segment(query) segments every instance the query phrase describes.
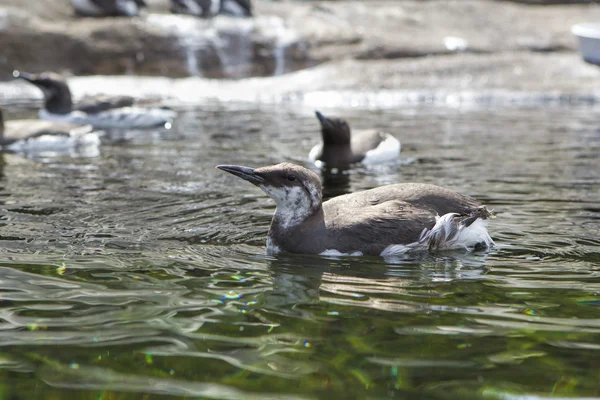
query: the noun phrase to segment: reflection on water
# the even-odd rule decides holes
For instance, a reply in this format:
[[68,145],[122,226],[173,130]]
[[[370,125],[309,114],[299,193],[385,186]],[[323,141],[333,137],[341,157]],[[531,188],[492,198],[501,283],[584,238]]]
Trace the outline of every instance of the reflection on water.
[[[345,116],[356,128],[373,126],[396,134],[404,144],[400,163],[370,168],[323,172],[327,197],[395,182],[419,181],[444,185],[479,198],[498,214],[488,227],[498,247],[488,252],[423,254],[387,259],[289,255],[265,256],[264,242],[274,205],[259,190],[213,168],[222,162],[258,166],[284,161],[305,162],[309,149],[321,138],[311,109],[261,105],[215,103],[181,110],[181,117],[172,130],[107,133],[99,157],[41,157],[30,159],[4,153],[0,178],[0,372],[2,389],[7,398],[146,398],[287,399],[344,398],[527,398],[600,396],[597,372],[600,365],[599,273],[600,253],[599,131],[593,107],[487,108],[452,109],[441,106],[368,111],[340,109],[330,111]],[[13,115],[27,116],[33,113],[13,110]]]

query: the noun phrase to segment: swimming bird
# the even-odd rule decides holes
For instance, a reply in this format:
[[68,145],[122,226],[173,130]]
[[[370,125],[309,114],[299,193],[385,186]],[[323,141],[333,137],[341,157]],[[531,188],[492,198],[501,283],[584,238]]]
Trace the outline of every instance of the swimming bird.
[[39,111],[39,118],[47,120],[79,124],[90,124],[95,128],[145,128],[163,126],[171,123],[176,114],[170,109],[155,107],[151,108],[134,105],[134,98],[130,96],[112,96],[102,95],[85,97],[74,106],[70,90],[64,78],[58,74],[51,72],[46,72],[39,74],[32,74],[24,72],[14,71],[13,76],[17,78],[21,78],[33,84],[43,92],[44,98],[44,108]]
[[344,195],[322,202],[322,188],[318,175],[305,168],[289,162],[255,169],[236,165],[218,165],[218,169],[228,172],[257,186],[276,202],[276,208],[267,239],[267,253],[272,254],[280,252],[333,255],[370,255],[391,256],[403,254],[408,251],[459,248],[470,250],[481,247],[491,247],[494,243],[486,229],[486,219],[492,217],[492,213],[478,201],[449,189],[429,184],[417,183],[394,184]]
[[139,15],[141,7],[148,7],[144,0],[70,0],[77,14],[84,16],[100,17],[107,16],[135,16]]
[[346,167],[354,163],[361,163],[367,165],[382,163],[396,160],[399,156],[401,145],[397,138],[388,133],[373,129],[351,132],[349,125],[345,120],[338,118],[329,118],[318,111],[314,112],[320,121],[323,143],[313,147],[309,154],[309,160],[319,166],[325,165],[329,167]]
[[221,5],[221,0],[171,0],[171,4],[170,9],[172,13],[181,14],[186,14],[204,17],[212,17],[218,15]]
[[99,131],[93,131],[92,125],[79,125],[40,120],[27,119],[23,120],[15,120],[4,122],[3,112],[0,108],[0,146],[9,150],[30,152],[57,151],[86,148],[96,148],[100,144]]
[[218,13],[239,17],[251,17],[253,14],[251,0],[221,0],[220,8]]
[[171,13],[188,14],[205,17],[212,17],[218,14],[223,14],[241,17],[248,17],[252,16],[252,8],[250,0],[171,0]]

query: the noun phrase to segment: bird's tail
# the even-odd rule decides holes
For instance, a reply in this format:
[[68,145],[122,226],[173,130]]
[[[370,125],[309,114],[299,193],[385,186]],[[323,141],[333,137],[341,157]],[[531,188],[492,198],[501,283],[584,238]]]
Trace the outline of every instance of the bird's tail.
[[486,229],[488,218],[493,218],[493,213],[483,205],[468,215],[460,215],[456,213],[449,213],[436,218],[436,224],[430,229],[424,229],[419,239],[419,244],[431,250],[457,248],[464,248],[468,250],[472,250],[478,247],[490,247],[495,244]]

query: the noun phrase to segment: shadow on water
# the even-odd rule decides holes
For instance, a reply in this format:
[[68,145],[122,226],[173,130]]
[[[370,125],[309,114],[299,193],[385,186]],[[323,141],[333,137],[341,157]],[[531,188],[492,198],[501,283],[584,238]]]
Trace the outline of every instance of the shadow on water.
[[426,182],[447,186],[480,199],[498,214],[488,227],[498,246],[488,252],[417,254],[395,259],[285,255],[266,257],[264,243],[275,206],[259,189],[215,169],[216,164],[229,163],[256,166],[292,160],[308,165],[306,156],[319,137],[312,109],[266,105],[209,103],[183,109],[173,129],[124,133],[125,137],[107,135],[97,157],[51,156],[32,159],[4,153],[0,183],[0,392],[7,398],[87,399],[190,398],[238,399],[425,398],[504,399],[562,397],[598,397],[600,336],[599,299],[600,226],[597,119],[591,107],[485,108],[452,109],[437,105],[384,110],[376,113],[358,109],[335,110],[357,128],[375,126],[398,135],[403,145],[400,163],[372,168],[354,168],[346,173],[322,172],[327,197],[397,182]]

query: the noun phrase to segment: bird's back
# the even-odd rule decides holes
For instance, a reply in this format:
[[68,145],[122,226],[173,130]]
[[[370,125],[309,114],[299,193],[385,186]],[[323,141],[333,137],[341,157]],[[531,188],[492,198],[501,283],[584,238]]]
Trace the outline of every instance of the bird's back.
[[96,96],[86,96],[77,103],[75,110],[84,112],[90,114],[94,114],[113,109],[132,106],[134,103],[134,98],[130,96],[118,96],[98,95]]
[[3,144],[9,144],[21,140],[34,138],[46,135],[61,136],[68,136],[74,131],[85,133],[91,132],[93,128],[89,125],[85,126],[67,123],[60,123],[43,120],[15,120],[6,122],[5,130],[3,140]]
[[327,230],[326,247],[333,248],[344,253],[352,253],[358,251],[364,254],[379,255],[387,248],[394,245],[406,245],[418,243],[423,237],[424,232],[433,231],[440,216],[457,214],[455,220],[447,226],[449,235],[452,230],[458,230],[467,223],[473,223],[469,219],[487,218],[490,214],[481,203],[474,199],[445,188],[433,185],[416,183],[406,183],[385,186],[365,191],[337,197],[323,203],[323,208]]
[[371,129],[352,132],[351,149],[354,157],[364,164],[374,164],[381,163],[397,159],[399,155],[401,148],[400,142],[394,137],[388,133],[378,130]]
[[352,132],[351,142],[351,146],[353,153],[358,154],[366,154],[367,152],[376,148],[384,141],[388,134],[374,129],[369,129],[367,130],[357,130]]
[[414,206],[432,210],[441,215],[451,212],[462,214],[467,214],[477,209],[483,205],[480,202],[473,198],[449,189],[435,185],[422,183],[402,183],[378,187],[373,189],[363,191],[344,195],[333,198],[323,203],[324,209],[344,209],[344,210],[368,207],[390,201],[403,201],[411,204]]

